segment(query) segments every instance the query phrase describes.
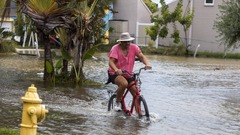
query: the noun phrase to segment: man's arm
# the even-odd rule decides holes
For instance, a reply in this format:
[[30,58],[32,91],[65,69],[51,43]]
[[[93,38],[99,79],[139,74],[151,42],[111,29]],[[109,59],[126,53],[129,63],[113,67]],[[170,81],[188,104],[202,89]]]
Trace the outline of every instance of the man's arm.
[[146,69],[150,69],[151,67],[149,63],[148,64],[148,60],[142,52],[141,52],[137,54],[137,57],[142,61],[146,68]]
[[121,75],[122,73],[121,69],[118,69],[115,64],[116,60],[115,58],[110,58],[109,61],[109,65],[114,71],[117,75]]

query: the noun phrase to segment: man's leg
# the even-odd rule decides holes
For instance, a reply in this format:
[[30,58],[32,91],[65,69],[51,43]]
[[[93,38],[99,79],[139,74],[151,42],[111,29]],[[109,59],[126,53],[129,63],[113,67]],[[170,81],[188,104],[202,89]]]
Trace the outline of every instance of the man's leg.
[[128,85],[128,82],[127,81],[124,77],[119,75],[119,77],[118,75],[115,79],[115,83],[117,86],[118,84],[117,95],[116,101],[119,102],[120,102],[124,92]]
[[[133,97],[136,95],[136,88],[134,84],[130,89],[130,91]],[[129,83],[129,86],[133,84],[134,82],[133,81]]]
[[[130,89],[131,95],[132,93],[133,99],[136,95],[136,86],[134,84]],[[137,103],[139,102],[135,102],[135,106],[135,109],[137,113],[139,108],[137,107],[139,107],[138,104],[136,104]],[[134,83],[135,82],[131,82],[129,85],[129,86]]]

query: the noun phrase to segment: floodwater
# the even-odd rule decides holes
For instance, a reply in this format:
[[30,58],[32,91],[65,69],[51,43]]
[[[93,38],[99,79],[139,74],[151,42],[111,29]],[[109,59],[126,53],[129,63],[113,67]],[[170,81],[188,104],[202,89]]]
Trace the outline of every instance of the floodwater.
[[[0,91],[1,95],[0,110],[0,127],[7,127],[20,130],[22,102],[21,98],[33,82],[38,89],[38,93],[49,112],[44,122],[38,126],[38,133],[49,135],[121,135],[125,134],[134,135],[226,135],[235,135],[240,134],[240,88],[239,90],[240,82],[239,80],[240,72],[239,60],[210,59],[160,56],[155,55],[151,56],[147,56],[153,68],[151,71],[143,71],[141,75],[142,85],[142,92],[147,102],[150,113],[150,121],[141,120],[134,116],[127,116],[118,112],[107,112],[107,104],[109,97],[106,90],[116,89],[115,85],[104,85],[100,87],[86,87],[82,88],[74,87],[60,87],[48,88],[44,86],[42,79],[39,73],[43,71],[43,61],[34,56],[16,55],[0,55]],[[90,60],[86,62],[84,70],[87,78],[104,83],[107,78],[106,70],[107,68],[107,58],[105,53],[96,55],[97,61]],[[135,63],[135,69],[142,67],[142,63]]]

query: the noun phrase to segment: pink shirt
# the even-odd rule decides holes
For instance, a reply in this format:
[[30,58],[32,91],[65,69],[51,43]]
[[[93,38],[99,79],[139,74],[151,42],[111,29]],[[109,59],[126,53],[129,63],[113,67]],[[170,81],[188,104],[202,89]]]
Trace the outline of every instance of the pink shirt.
[[[118,69],[125,70],[129,71],[130,73],[133,72],[133,69],[136,55],[140,53],[141,52],[140,48],[137,45],[130,43],[128,54],[125,56],[120,48],[119,44],[114,45],[110,51],[108,55],[109,58],[115,58],[116,60],[115,64]],[[114,75],[115,73],[111,67],[109,67],[109,71],[110,75]]]

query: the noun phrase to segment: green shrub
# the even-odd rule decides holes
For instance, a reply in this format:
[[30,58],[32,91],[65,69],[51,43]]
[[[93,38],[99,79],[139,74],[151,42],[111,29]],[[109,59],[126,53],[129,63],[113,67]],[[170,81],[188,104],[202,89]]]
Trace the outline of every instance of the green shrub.
[[15,34],[13,32],[5,31],[1,33],[3,34],[2,35],[3,37],[1,38],[7,38],[11,37]]
[[148,47],[152,48],[153,46],[154,48],[154,42],[153,41],[149,41],[148,43]]
[[4,53],[15,52],[15,46],[17,45],[15,41],[7,40],[0,39],[0,53]]
[[18,131],[6,128],[0,128],[0,134],[3,135],[18,135],[21,133]]
[[240,54],[238,53],[230,53],[225,55],[224,53],[220,52],[209,52],[205,51],[203,52],[199,52],[197,53],[197,57],[213,58],[220,58],[235,59],[240,59]]

